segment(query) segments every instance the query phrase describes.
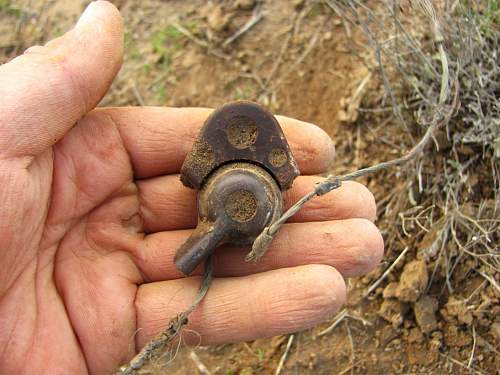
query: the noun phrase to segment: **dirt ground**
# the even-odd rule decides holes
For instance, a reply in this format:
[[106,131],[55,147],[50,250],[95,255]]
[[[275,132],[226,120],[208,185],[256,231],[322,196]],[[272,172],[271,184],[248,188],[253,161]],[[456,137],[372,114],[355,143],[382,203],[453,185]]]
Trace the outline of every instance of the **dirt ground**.
[[[243,99],[258,101],[274,112],[314,123],[326,130],[336,142],[337,158],[331,170],[335,173],[343,173],[394,157],[410,144],[392,118],[363,109],[381,91],[381,82],[373,76],[353,47],[365,41],[319,1],[279,0],[251,1],[115,0],[125,19],[125,60],[121,72],[101,105],[144,105],[216,107],[230,100]],[[456,273],[464,276],[452,280],[453,292],[444,287],[443,275],[433,273],[433,268],[417,256],[432,235],[418,235],[420,222],[409,220],[403,229],[386,215],[388,195],[407,194],[408,183],[398,173],[391,171],[364,180],[380,202],[378,223],[386,237],[393,229],[401,232],[401,241],[387,242],[385,260],[376,271],[360,279],[348,280],[349,299],[344,318],[329,333],[321,334],[336,318],[307,331],[294,334],[281,374],[498,374],[500,367],[500,328],[498,295],[483,277],[467,271],[475,264],[461,263]],[[30,45],[43,42],[61,34],[71,26],[87,2],[70,0],[48,1],[16,1],[0,0],[0,63],[4,63]],[[274,374],[289,341],[289,335],[270,339],[208,348],[195,348],[196,356],[212,374],[229,375]],[[142,373],[195,374],[201,371],[192,358],[191,349],[181,347],[177,354],[177,348]],[[364,297],[367,290],[404,250],[403,256],[385,280],[369,296]],[[228,39],[248,21],[255,16],[262,17],[253,27],[234,41]],[[425,225],[426,212],[415,212]],[[418,242],[408,239],[413,234],[419,238]],[[363,96],[356,90],[364,86]]]

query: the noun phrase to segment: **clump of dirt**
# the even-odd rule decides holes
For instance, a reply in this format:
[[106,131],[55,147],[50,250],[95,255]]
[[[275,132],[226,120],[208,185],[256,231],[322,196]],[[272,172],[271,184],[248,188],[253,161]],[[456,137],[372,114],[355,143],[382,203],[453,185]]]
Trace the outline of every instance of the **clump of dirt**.
[[221,6],[217,4],[214,4],[209,11],[207,17],[207,22],[209,26],[212,30],[216,32],[220,32],[224,30],[228,27],[231,20],[231,15],[225,12]]
[[400,278],[400,280],[396,290],[396,295],[401,301],[408,302],[416,302],[425,290],[428,283],[428,278],[427,267],[425,261],[420,260],[416,260],[406,264]]
[[473,316],[471,312],[467,307],[466,302],[451,295],[441,311],[441,315],[442,315],[444,319],[455,324],[463,324],[467,325],[471,324],[473,320]]
[[257,211],[257,202],[255,196],[251,192],[244,190],[240,190],[231,194],[228,198],[225,204],[225,210],[228,216],[232,219],[240,223],[248,222],[256,215]]
[[419,342],[413,342],[409,338],[408,353],[408,362],[413,365],[418,365],[431,366],[438,361],[440,352],[439,351],[442,346],[442,338],[438,335],[434,335],[431,339],[426,341],[422,340]]
[[387,321],[391,323],[394,329],[398,328],[402,325],[403,321],[403,315],[407,309],[407,305],[401,303],[396,299],[387,298],[383,300],[378,313],[383,318]]
[[413,308],[415,316],[416,321],[422,332],[427,334],[437,329],[438,327],[436,316],[436,312],[438,308],[438,300],[434,298],[427,295],[424,295],[416,301]]

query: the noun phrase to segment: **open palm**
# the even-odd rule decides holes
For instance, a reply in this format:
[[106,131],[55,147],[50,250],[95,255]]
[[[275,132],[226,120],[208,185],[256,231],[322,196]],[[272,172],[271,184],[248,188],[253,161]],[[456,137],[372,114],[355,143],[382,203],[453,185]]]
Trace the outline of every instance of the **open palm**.
[[[195,192],[182,186],[176,174],[210,109],[140,108],[94,108],[109,87],[121,64],[123,43],[121,19],[117,9],[107,2],[91,3],[74,30],[42,47],[32,47],[23,55],[0,67],[0,373],[11,374],[107,374],[128,360],[175,315],[191,303],[199,284],[199,276],[183,278],[173,265],[172,258],[175,250],[189,235],[196,222]],[[382,257],[383,242],[374,224],[375,206],[372,195],[358,183],[347,183],[341,189],[311,202],[286,225],[263,260],[257,264],[246,264],[243,257],[248,249],[223,248],[218,251],[215,261],[215,280],[206,298],[190,319],[189,327],[200,334],[204,345],[246,340],[300,330],[318,323],[336,311],[346,298],[343,276],[359,275],[372,269]],[[324,132],[312,125],[286,118],[279,118],[302,172],[307,175],[323,172],[333,156],[333,146]],[[301,176],[286,195],[288,205],[314,186],[319,177]]]

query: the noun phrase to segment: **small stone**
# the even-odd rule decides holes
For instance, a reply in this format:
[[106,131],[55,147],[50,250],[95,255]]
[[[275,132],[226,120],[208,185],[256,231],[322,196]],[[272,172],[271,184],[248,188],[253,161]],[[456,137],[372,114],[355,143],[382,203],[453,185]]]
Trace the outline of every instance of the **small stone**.
[[402,325],[403,319],[402,308],[401,304],[398,300],[394,299],[385,299],[382,303],[378,314],[383,318],[392,324],[395,329]]
[[444,341],[447,346],[460,347],[464,347],[470,345],[472,342],[472,338],[470,334],[462,331],[457,326],[453,325],[446,325],[444,332]]
[[230,15],[224,12],[221,6],[214,6],[209,13],[207,17],[207,21],[210,28],[216,32],[220,32],[227,28],[229,24],[230,20]]
[[383,292],[383,297],[386,298],[392,298],[397,297],[398,282],[390,282],[385,288]]
[[397,295],[400,301],[413,302],[417,301],[426,288],[428,281],[428,274],[425,261],[421,260],[415,260],[405,265],[401,276],[397,291]]
[[407,339],[409,343],[422,343],[424,339],[424,337],[420,329],[416,328],[413,328],[409,330],[409,334]]
[[428,361],[427,356],[427,348],[425,344],[420,344],[415,343],[408,345],[408,346],[406,350],[409,365],[426,365]]
[[436,299],[426,295],[424,295],[415,303],[413,307],[416,321],[423,333],[429,333],[437,329],[438,326],[436,318],[435,313],[438,307],[438,303]]
[[494,337],[498,340],[500,340],[500,323],[496,322],[490,326],[490,332],[493,337]]
[[432,340],[436,340],[440,342],[442,341],[443,337],[443,336],[442,332],[438,331],[436,331],[431,334],[431,336]]
[[439,349],[440,349],[442,345],[441,341],[436,339],[432,339],[428,344],[428,351],[430,356],[432,357],[431,362],[431,363],[435,363],[436,360],[439,353]]
[[387,346],[391,341],[398,337],[398,332],[388,325],[384,325],[382,329],[376,333],[379,337],[379,344],[383,347]]
[[256,0],[238,0],[236,3],[236,7],[239,9],[246,10],[250,10],[254,8],[256,4]]
[[465,301],[458,299],[453,296],[450,296],[445,306],[441,311],[441,313],[445,319],[450,322],[454,322],[455,318],[460,324],[471,325],[473,318],[472,312],[467,308]]
[[305,2],[305,0],[293,0],[292,3],[294,7],[296,10],[300,9],[304,6]]

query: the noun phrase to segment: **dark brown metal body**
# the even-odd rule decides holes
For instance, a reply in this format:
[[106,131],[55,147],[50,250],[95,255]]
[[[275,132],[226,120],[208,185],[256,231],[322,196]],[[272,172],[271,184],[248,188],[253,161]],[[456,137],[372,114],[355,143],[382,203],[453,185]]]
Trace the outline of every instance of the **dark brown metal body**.
[[273,116],[255,103],[245,102],[235,102],[225,105],[217,110],[208,118],[184,163],[181,170],[181,180],[186,186],[200,190],[198,197],[198,226],[187,241],[177,250],[174,260],[177,267],[183,274],[188,275],[221,244],[228,243],[239,245],[247,245],[252,243],[258,234],[272,221],[276,220],[282,213],[282,196],[281,191],[290,188],[294,179],[300,173],[279,124]]
[[281,128],[273,115],[255,103],[240,101],[227,104],[216,110],[212,114],[206,121],[190,153],[185,160],[181,170],[181,179],[185,186],[197,189],[201,189],[203,182],[211,172],[221,165],[233,161],[245,161],[259,165],[267,170],[276,180],[282,191],[290,188],[293,181],[300,173]]

